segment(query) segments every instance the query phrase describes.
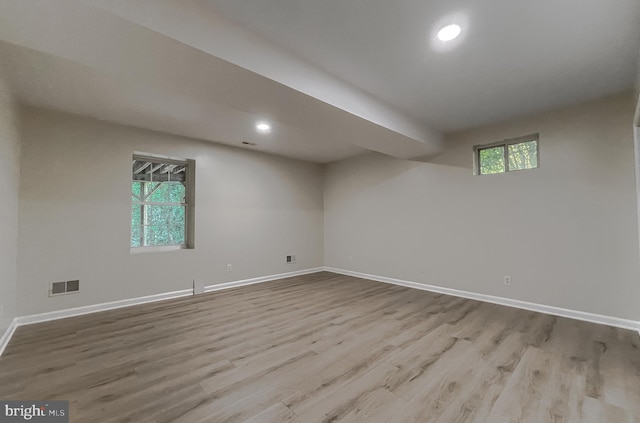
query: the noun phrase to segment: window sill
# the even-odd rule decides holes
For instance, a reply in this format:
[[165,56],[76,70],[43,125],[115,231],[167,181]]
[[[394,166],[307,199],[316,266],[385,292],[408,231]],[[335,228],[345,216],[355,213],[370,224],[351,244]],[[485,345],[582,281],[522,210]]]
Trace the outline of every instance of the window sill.
[[184,245],[172,245],[170,246],[164,246],[142,247],[130,248],[130,254],[138,254],[151,253],[168,252],[177,251],[191,249]]

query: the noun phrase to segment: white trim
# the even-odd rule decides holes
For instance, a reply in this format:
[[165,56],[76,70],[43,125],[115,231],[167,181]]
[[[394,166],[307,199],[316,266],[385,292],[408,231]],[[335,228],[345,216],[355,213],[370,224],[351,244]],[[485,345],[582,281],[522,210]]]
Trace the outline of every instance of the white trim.
[[205,293],[226,289],[261,283],[281,279],[314,273],[320,272],[326,269],[323,267],[317,267],[303,270],[271,275],[235,281],[219,284],[205,286]]
[[184,244],[180,245],[155,246],[135,247],[130,247],[130,254],[139,254],[152,253],[169,252],[185,250],[190,249]]
[[[178,298],[193,295],[193,289],[182,290],[139,297],[98,304],[79,307],[68,309],[18,317],[14,318],[10,325],[3,335],[0,339],[0,358],[5,348],[8,344],[16,328],[20,326],[77,316],[115,309],[170,299]],[[213,285],[205,286],[205,292],[209,292],[248,285],[324,271],[324,267],[313,268],[273,275],[265,276]]]
[[[624,319],[538,304],[505,298],[424,284],[330,267],[318,267],[308,269],[235,281],[214,285],[205,286],[205,292],[210,292],[232,288],[325,271],[418,289],[482,301],[570,318],[635,330],[640,334],[640,322]],[[193,294],[193,289],[182,290],[80,307],[14,318],[5,332],[0,339],[0,357],[8,344],[17,327],[32,324],[115,309],[170,299],[189,296]]]
[[632,320],[562,308],[489,295],[419,283],[387,277],[368,274],[347,270],[329,267],[325,267],[325,271],[351,276],[407,287],[465,298],[533,311],[579,320],[595,323],[613,326],[636,331],[640,334],[640,321],[636,321]]
[[67,309],[32,315],[16,317],[17,326],[21,326],[82,315],[148,303],[187,296],[194,294],[192,288],[183,290],[157,294],[152,295],[121,300]]
[[17,320],[15,317],[11,322],[6,330],[0,339],[0,357],[1,357],[3,353],[14,333],[18,325]]

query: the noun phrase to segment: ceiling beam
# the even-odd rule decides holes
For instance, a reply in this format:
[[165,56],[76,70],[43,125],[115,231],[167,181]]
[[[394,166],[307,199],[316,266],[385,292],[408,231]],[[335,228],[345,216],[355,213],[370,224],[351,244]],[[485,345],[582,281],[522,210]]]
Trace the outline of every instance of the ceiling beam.
[[[422,155],[439,153],[442,148],[442,133],[409,117],[374,97],[350,85],[315,67],[220,16],[211,7],[194,0],[183,0],[179,2],[158,2],[154,0],[139,0],[135,2],[114,2],[110,0],[81,0],[87,3],[203,51],[287,86],[375,124],[424,144],[415,147]],[[372,147],[376,151],[381,149],[380,144]]]

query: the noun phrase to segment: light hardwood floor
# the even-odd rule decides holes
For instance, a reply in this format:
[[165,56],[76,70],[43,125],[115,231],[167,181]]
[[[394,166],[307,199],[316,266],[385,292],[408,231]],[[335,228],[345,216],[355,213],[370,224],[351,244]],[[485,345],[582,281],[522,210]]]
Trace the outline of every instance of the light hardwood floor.
[[640,422],[640,337],[634,332],[328,273],[310,275],[18,328],[0,361],[0,399],[69,399],[72,422],[393,422],[607,422]]

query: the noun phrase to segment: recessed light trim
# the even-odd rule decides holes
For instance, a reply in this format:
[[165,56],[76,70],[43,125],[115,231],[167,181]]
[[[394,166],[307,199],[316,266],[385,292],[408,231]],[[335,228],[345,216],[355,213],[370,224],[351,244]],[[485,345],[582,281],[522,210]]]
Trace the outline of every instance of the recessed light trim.
[[271,132],[271,126],[268,122],[264,121],[260,121],[256,123],[256,130],[260,133],[266,134]]
[[438,39],[445,42],[450,41],[456,38],[460,35],[461,31],[461,27],[456,24],[450,24],[440,29],[437,34]]

